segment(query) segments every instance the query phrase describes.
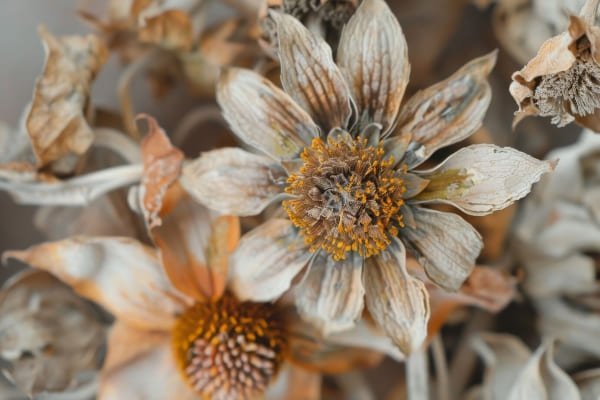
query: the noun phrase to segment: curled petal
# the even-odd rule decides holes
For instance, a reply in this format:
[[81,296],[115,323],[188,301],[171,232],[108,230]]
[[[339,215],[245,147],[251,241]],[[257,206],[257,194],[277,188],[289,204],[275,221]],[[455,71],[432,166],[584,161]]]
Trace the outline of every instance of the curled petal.
[[230,277],[233,290],[241,300],[266,301],[275,300],[289,288],[293,279],[307,264],[312,254],[308,250],[302,238],[298,235],[290,221],[286,219],[271,219],[243,236],[237,249],[232,256]]
[[151,400],[176,399],[187,400],[194,400],[198,397],[183,380],[173,356],[169,335],[165,333],[159,333],[140,331],[118,321],[112,329],[109,339],[107,359],[103,371],[103,378],[100,385],[98,397],[99,400],[140,399]]
[[309,270],[306,277],[298,287],[296,294],[296,304],[302,317],[316,326],[324,334],[342,331],[352,327],[360,316],[363,309],[363,297],[365,293],[362,282],[363,258],[352,252],[345,260],[335,261],[325,252],[321,252],[314,257],[309,266]]
[[415,228],[407,227],[400,232],[410,249],[415,252],[419,262],[423,267],[431,280],[445,289],[454,291],[458,289],[474,268],[475,261],[483,246],[482,238],[474,228],[462,218],[455,214],[427,209],[419,207],[413,207]]
[[367,307],[377,323],[400,349],[406,355],[410,354],[422,344],[427,334],[427,325],[430,314],[430,309],[428,295],[424,283],[408,274],[406,267],[406,250],[400,241],[395,239],[395,243],[379,255],[369,258],[365,267],[365,283]]
[[337,55],[338,63],[346,75],[350,90],[358,108],[359,118],[382,124],[384,133],[394,124],[409,77],[410,67],[408,60],[407,45],[401,27],[384,0],[364,0],[343,30]]
[[8,251],[3,257],[17,259],[37,268],[48,271],[70,286],[81,295],[103,306],[118,318],[138,327],[146,329],[169,330],[177,313],[181,312],[185,306],[184,300],[173,288],[164,273],[155,252],[151,249],[132,239],[126,238],[110,238],[77,237],[69,239],[37,245],[23,251]]
[[309,115],[294,102],[287,94],[267,80],[256,73],[249,70],[234,68],[230,68],[222,70],[217,90],[217,99],[223,110],[224,116],[231,126],[235,134],[245,142],[275,159],[282,160],[289,160],[297,157],[304,147],[309,146],[312,139],[318,135],[318,129]]
[[419,203],[438,202],[451,204],[467,214],[474,215],[486,215],[505,208],[528,194],[533,184],[539,180],[543,174],[553,170],[556,162],[548,161],[541,161],[517,150],[507,147],[500,147],[488,144],[466,146],[450,156],[436,168],[420,173],[422,177],[431,181],[428,185],[413,201]]
[[475,59],[464,66],[447,79],[417,93],[409,99],[402,109],[398,122],[396,133],[401,136],[412,135],[412,144],[406,159],[410,166],[415,166],[426,160],[438,149],[460,141],[472,135],[480,126],[491,99],[491,91],[487,78],[496,61],[496,51],[485,56]]
[[333,60],[331,50],[324,40],[313,34],[296,19],[289,15],[272,12],[271,15],[277,24],[279,43],[279,55],[281,66],[281,79],[284,90],[291,95],[297,103],[310,113],[313,119],[326,133],[333,128],[340,127],[345,128],[351,113],[350,96],[343,77]]
[[228,257],[237,243],[239,236],[239,222],[236,217],[224,216],[219,217],[200,204],[196,202],[178,187],[173,187],[168,193],[161,217],[163,221],[162,225],[151,230],[150,234],[159,249],[165,271],[173,284],[179,291],[198,301],[219,298],[224,291],[227,279]]
[[184,188],[198,201],[210,208],[225,214],[245,216],[258,214],[282,192],[282,184],[285,178],[285,173],[280,166],[265,157],[253,154],[237,148],[225,148],[205,153],[199,158],[184,166],[180,181]]

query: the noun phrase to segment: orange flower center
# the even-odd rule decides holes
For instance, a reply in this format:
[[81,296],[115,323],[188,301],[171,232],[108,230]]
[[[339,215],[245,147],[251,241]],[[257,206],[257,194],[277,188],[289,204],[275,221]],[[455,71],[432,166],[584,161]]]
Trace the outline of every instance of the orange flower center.
[[215,302],[197,303],[185,311],[177,321],[172,334],[172,344],[178,365],[189,385],[201,396],[213,399],[241,399],[252,398],[263,392],[277,372],[283,360],[283,354],[287,344],[284,332],[284,324],[277,312],[277,308],[271,304],[240,302],[229,294],[225,294],[221,299]]
[[311,147],[304,150],[301,156],[304,163],[298,172],[289,177],[286,192],[294,197],[283,202],[283,206],[295,226],[299,228],[312,252],[322,248],[337,260],[345,259],[349,251],[357,252],[360,256],[369,257],[383,251],[390,243],[392,237],[397,235],[399,228],[404,226],[402,216],[399,212],[404,203],[402,196],[406,189],[394,166],[393,158],[385,158],[385,152],[382,146],[374,147],[369,145],[366,139],[358,138],[353,140],[335,139],[328,139],[327,143],[318,138],[313,140]]

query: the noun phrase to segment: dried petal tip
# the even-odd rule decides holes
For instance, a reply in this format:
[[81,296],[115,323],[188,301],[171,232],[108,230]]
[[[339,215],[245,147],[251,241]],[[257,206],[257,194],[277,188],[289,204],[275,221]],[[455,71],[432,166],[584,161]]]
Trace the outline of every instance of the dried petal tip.
[[277,310],[273,305],[237,301],[232,295],[226,294],[218,302],[197,303],[184,312],[178,319],[173,332],[173,347],[178,364],[188,384],[204,398],[219,399],[242,399],[253,398],[263,392],[277,372],[281,364],[286,344],[283,321],[278,317]]

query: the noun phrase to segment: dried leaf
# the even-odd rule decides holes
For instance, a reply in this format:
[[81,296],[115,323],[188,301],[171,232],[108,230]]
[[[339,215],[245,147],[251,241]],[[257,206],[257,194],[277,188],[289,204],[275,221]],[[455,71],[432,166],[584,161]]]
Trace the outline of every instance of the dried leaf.
[[36,157],[38,166],[43,166],[71,154],[82,155],[93,142],[93,133],[85,117],[86,110],[93,81],[108,57],[108,51],[102,40],[93,35],[56,38],[42,27],[40,31],[47,56],[42,76],[37,81],[30,110],[27,119],[27,128]]

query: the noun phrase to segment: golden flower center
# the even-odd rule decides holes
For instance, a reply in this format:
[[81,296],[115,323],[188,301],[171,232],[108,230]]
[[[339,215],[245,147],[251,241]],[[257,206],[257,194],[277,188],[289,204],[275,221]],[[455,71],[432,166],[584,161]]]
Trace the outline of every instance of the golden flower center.
[[178,319],[173,330],[172,343],[178,365],[187,382],[200,396],[212,399],[242,399],[253,398],[264,391],[282,363],[286,342],[283,320],[279,316],[275,305],[239,301],[229,294],[225,294],[221,299],[215,302],[197,303],[186,310]]
[[366,139],[329,139],[326,143],[318,138],[313,140],[310,148],[305,148],[301,156],[304,163],[298,172],[289,177],[286,192],[294,197],[283,202],[283,206],[295,226],[299,228],[312,252],[322,248],[337,260],[345,259],[348,252],[355,252],[364,257],[369,257],[379,253],[389,245],[392,237],[398,235],[398,229],[403,226],[402,216],[399,212],[404,202],[402,196],[406,189],[397,171],[393,168],[394,162],[392,158],[385,158],[385,152],[381,145],[377,147],[369,146]]

